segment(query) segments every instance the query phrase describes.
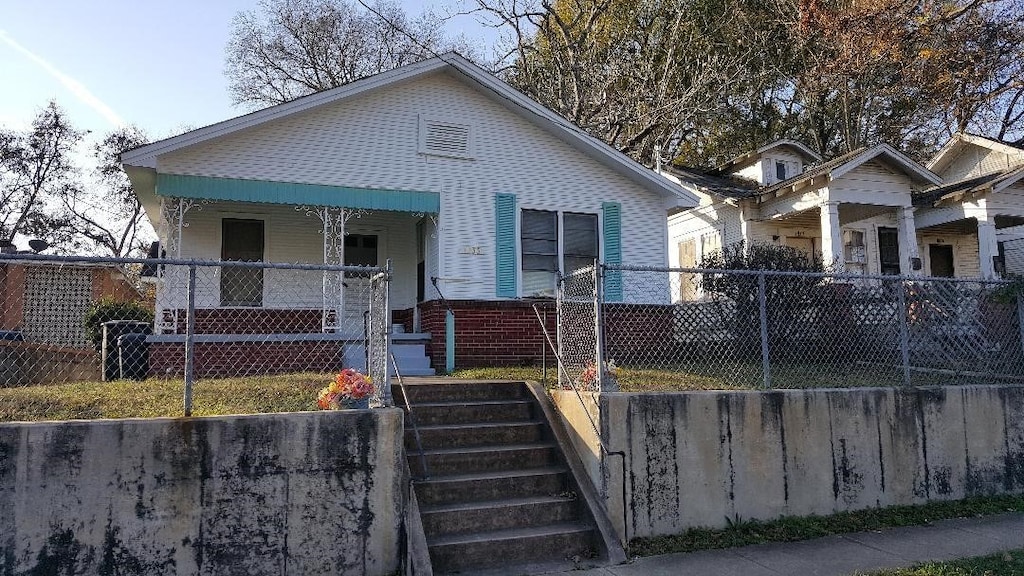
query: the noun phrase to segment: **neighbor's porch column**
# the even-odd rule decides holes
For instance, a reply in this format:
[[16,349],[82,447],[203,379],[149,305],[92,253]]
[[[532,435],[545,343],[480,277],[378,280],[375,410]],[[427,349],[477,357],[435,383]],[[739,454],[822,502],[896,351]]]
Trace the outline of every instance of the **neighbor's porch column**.
[[998,244],[996,232],[995,222],[986,215],[977,217],[978,252],[981,276],[986,279],[997,279],[998,275],[995,270],[994,259],[998,254]]
[[830,267],[836,272],[841,274],[844,270],[844,263],[841,232],[839,218],[839,201],[827,201],[820,206],[820,223],[822,242],[821,248],[823,265]]
[[915,208],[908,206],[897,208],[898,236],[900,259],[900,274],[905,275],[921,275],[923,266],[918,266],[918,270],[914,269],[913,262],[920,258],[919,254],[914,213]]

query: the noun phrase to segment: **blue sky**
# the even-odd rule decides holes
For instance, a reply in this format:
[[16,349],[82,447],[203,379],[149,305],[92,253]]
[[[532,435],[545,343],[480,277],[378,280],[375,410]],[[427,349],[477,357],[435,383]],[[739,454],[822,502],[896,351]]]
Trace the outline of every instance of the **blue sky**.
[[[231,106],[224,74],[224,50],[235,13],[257,8],[259,0],[0,0],[0,123],[1,127],[23,129],[50,99],[55,99],[68,113],[73,124],[99,135],[122,123],[137,124],[154,138],[160,138],[184,126],[199,127],[241,114],[246,111]],[[484,43],[490,32],[470,17],[461,17],[449,23],[450,31]],[[437,12],[456,11],[460,0],[438,0],[434,2],[402,1],[408,13],[417,14],[427,5]]]

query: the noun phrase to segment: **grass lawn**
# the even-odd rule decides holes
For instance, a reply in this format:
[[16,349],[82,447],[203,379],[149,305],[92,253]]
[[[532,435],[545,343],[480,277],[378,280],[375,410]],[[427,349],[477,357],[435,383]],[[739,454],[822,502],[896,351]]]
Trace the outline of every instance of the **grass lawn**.
[[1008,495],[971,498],[957,501],[938,501],[916,506],[900,506],[845,512],[827,516],[786,517],[771,521],[737,521],[723,529],[693,529],[677,535],[634,539],[630,543],[630,554],[643,556],[733,547],[764,543],[804,540],[837,534],[877,530],[903,526],[924,525],[937,520],[1024,511],[1024,495]]
[[911,568],[874,572],[869,576],[1024,576],[1024,549],[984,556],[960,559],[955,561],[926,563]]
[[[0,421],[24,421],[150,417],[178,417],[183,415],[183,397],[184,385],[182,379],[150,379],[143,381],[84,382],[8,388],[0,388]],[[319,390],[330,382],[333,374],[304,373],[275,376],[197,380],[193,392],[193,416],[303,411],[316,410],[316,396]]]
[[[763,385],[760,364],[732,363],[716,365],[715,374],[709,374],[706,366],[690,365],[672,369],[646,369],[622,366],[617,369],[617,376],[621,392],[660,392],[714,390],[739,390],[760,389]],[[800,364],[773,366],[771,387],[775,389],[797,389],[851,387],[902,386],[902,373],[898,368],[874,365],[834,364]],[[489,367],[460,369],[453,373],[454,377],[479,379],[499,379],[544,381],[541,367]],[[914,385],[931,385],[944,383],[933,375],[914,374]],[[557,381],[556,367],[548,366],[547,382],[550,387]]]

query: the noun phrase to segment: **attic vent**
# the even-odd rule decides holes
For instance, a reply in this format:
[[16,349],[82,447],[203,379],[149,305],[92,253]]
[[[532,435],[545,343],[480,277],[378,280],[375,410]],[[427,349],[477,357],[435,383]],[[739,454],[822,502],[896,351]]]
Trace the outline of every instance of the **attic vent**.
[[420,141],[419,152],[425,154],[461,158],[472,158],[470,134],[470,127],[462,124],[429,120],[421,120],[420,133]]

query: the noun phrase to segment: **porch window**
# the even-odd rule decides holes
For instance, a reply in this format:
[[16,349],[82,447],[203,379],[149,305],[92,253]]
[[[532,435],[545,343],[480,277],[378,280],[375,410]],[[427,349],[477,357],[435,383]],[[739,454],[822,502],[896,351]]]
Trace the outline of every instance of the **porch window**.
[[597,214],[564,213],[536,210],[523,210],[521,230],[523,284],[523,295],[554,295],[558,273],[569,274],[592,265],[600,252]]
[[356,234],[347,234],[344,240],[344,265],[349,266],[377,266],[378,260],[378,239],[377,235]]
[[[224,218],[222,222],[222,242],[221,261],[235,261],[258,262],[263,261],[264,253],[264,224],[263,220],[232,219]],[[226,266],[221,268],[220,285],[220,306],[237,306],[260,307],[263,303],[264,270],[260,268]]]

